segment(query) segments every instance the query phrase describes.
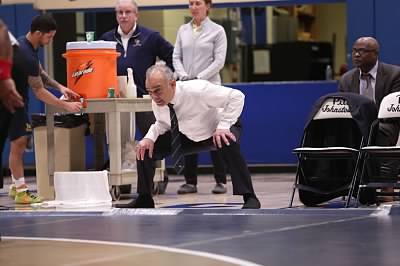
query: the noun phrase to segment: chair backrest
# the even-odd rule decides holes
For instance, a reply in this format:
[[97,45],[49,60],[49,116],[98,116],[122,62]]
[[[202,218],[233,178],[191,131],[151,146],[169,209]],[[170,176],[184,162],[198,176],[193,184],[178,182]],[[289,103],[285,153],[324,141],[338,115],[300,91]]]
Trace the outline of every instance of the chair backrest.
[[321,107],[315,115],[314,114],[313,120],[327,119],[338,118],[352,118],[351,111],[350,113],[350,108],[346,100],[346,99],[341,98],[337,98],[331,97],[333,98],[327,98],[321,106]]
[[349,105],[346,99],[340,96],[328,96],[321,102],[317,101],[318,109],[313,110],[314,114],[309,122],[306,126],[302,141],[303,146],[314,147],[323,147],[342,146],[355,148],[359,148],[362,138],[361,131],[356,121],[351,114]]
[[380,106],[378,116],[379,119],[392,118],[400,118],[400,92],[396,92],[389,94],[383,98],[381,103]]

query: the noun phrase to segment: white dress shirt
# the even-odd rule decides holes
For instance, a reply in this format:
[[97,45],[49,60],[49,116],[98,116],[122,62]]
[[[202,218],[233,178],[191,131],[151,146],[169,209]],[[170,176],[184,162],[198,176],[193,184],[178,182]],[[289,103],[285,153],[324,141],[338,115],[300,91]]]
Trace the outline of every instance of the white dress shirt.
[[126,34],[123,32],[121,27],[119,25],[117,31],[120,35],[121,39],[124,49],[125,56],[126,56],[128,44],[129,40],[132,36],[135,30],[136,30],[136,25],[138,24],[135,24],[131,31]]
[[[243,109],[245,95],[238,90],[211,83],[205,80],[192,80],[190,81],[176,81],[176,87],[175,94],[171,102],[174,106],[174,109],[177,116],[179,127],[179,131],[195,142],[205,140],[211,137],[216,129],[229,129],[238,119]],[[156,118],[156,122],[151,126],[145,137],[155,142],[159,136],[170,130],[170,115],[168,106],[159,106],[152,100],[152,106],[153,112]]]

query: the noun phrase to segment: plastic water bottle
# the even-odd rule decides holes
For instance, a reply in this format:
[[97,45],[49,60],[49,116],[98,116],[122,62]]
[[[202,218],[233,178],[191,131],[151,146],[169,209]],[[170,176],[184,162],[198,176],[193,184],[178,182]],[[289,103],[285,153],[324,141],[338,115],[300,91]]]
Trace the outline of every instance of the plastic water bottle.
[[127,68],[128,77],[128,81],[126,89],[126,93],[128,98],[133,98],[137,97],[137,90],[133,75],[133,71],[132,68]]
[[327,65],[325,71],[325,79],[328,80],[332,80],[333,76],[332,69],[330,65]]

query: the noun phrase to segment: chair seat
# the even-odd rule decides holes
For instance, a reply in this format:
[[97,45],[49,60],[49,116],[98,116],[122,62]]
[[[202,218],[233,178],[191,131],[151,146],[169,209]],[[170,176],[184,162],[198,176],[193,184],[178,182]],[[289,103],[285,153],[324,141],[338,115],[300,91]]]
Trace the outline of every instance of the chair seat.
[[300,147],[302,148],[297,148],[292,151],[293,153],[298,154],[307,155],[328,156],[352,156],[358,154],[358,150],[353,148],[345,147],[328,147],[324,148],[306,147]]
[[340,188],[326,190],[320,189],[310,186],[300,184],[296,184],[295,187],[296,188],[300,190],[302,190],[311,192],[323,195],[328,195],[344,192],[348,191],[350,188],[350,184],[344,186],[338,187]]
[[364,152],[368,153],[369,156],[380,156],[388,158],[399,158],[400,156],[400,146],[366,146],[368,147],[364,147],[361,149],[363,153]]
[[374,151],[399,151],[400,153],[400,146],[366,146],[368,147],[363,147],[362,150],[365,151],[373,152]]
[[393,188],[397,189],[400,188],[400,182],[398,181],[394,181],[390,182],[370,182],[359,186],[362,187],[366,187],[381,188],[385,188],[390,187],[388,188]]

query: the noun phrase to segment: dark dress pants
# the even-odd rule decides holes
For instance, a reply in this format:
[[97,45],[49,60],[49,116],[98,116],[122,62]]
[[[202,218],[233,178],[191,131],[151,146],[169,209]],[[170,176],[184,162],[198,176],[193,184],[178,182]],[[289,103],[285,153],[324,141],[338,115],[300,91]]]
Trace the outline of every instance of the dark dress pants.
[[[376,140],[376,144],[379,146],[395,146],[399,137],[399,121],[395,120],[391,120],[386,123],[380,123],[378,132]],[[381,173],[379,173],[382,177],[392,179],[397,177],[398,172],[399,164],[398,160],[381,160],[379,169]]]
[[[233,194],[235,195],[254,194],[251,178],[247,165],[240,151],[240,136],[241,128],[238,122],[229,129],[236,136],[237,142],[230,141],[230,145],[223,144],[223,147],[217,150],[221,153],[228,170],[231,176],[233,187]],[[146,151],[144,160],[137,161],[138,181],[137,193],[151,195],[151,189],[153,186],[153,179],[155,172],[155,160],[163,159],[171,153],[171,135],[169,131],[164,134],[159,136],[154,146],[152,159],[150,158],[147,151]],[[187,138],[185,135],[181,134],[181,142],[185,155],[206,151],[215,150],[213,143],[212,138],[199,142],[195,142]]]
[[[366,173],[365,177],[371,181],[370,179],[375,176],[379,176],[385,179],[390,179],[392,180],[397,178],[399,163],[397,160],[378,159],[376,160],[370,160],[366,166]],[[375,144],[379,146],[392,146],[396,145],[399,134],[399,125],[398,121],[392,120],[388,121],[380,124],[375,136]],[[364,188],[360,191],[359,200],[361,204],[376,204],[376,188]]]

